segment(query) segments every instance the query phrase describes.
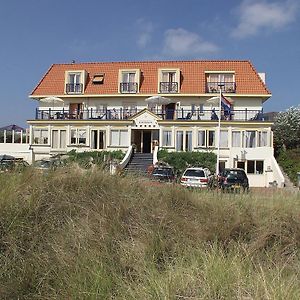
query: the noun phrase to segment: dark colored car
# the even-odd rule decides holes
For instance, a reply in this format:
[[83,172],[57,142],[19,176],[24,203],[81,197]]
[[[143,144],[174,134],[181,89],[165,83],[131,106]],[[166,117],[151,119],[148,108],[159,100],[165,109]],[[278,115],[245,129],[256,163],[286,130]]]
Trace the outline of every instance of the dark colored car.
[[248,191],[249,189],[249,183],[248,178],[244,170],[239,168],[226,168],[220,173],[219,180],[219,185],[222,189],[224,191],[233,191],[242,189],[244,191]]
[[154,167],[154,168],[151,174],[151,177],[156,180],[161,181],[171,182],[174,181],[175,177],[174,171],[173,168],[169,167]]

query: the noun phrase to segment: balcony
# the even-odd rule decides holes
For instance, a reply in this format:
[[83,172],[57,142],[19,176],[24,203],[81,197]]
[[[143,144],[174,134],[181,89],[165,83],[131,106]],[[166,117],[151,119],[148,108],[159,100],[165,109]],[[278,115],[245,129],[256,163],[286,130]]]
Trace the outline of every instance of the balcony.
[[69,94],[82,94],[83,92],[83,84],[81,83],[77,83],[75,84],[71,83],[67,83],[66,86],[66,93]]
[[137,93],[138,91],[138,86],[137,82],[121,82],[120,85],[120,92],[123,93]]
[[[46,109],[48,110],[36,109],[36,120],[127,120],[143,109],[123,109],[125,108],[99,110],[91,108],[89,109],[76,111],[72,111],[64,109],[60,110]],[[218,112],[216,109],[216,114],[213,114],[211,110],[195,110],[175,109],[177,110],[169,109],[163,109],[159,108],[157,109],[151,109],[152,112],[160,117],[164,120],[199,121],[217,121],[219,117]],[[251,110],[246,109],[242,110],[233,110],[228,116],[221,115],[221,121],[264,121],[263,112],[259,110]]]
[[236,83],[234,82],[207,82],[206,87],[206,93],[218,93],[219,91],[220,86],[222,91],[224,93],[236,93]]
[[160,82],[160,93],[178,93],[178,83],[176,82]]

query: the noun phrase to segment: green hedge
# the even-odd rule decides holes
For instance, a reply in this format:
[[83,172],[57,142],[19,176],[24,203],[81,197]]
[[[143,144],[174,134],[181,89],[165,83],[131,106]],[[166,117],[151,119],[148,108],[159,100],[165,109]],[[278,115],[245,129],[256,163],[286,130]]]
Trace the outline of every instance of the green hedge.
[[209,169],[214,172],[216,164],[217,158],[215,154],[211,152],[169,152],[166,150],[160,150],[158,153],[158,157],[159,161],[165,162],[174,167],[175,171],[182,173],[186,168],[191,166],[196,167],[204,167]]
[[296,149],[286,150],[282,150],[277,158],[278,162],[283,169],[285,173],[289,176],[290,180],[295,184],[297,184],[297,172],[300,172],[300,149],[298,148]]
[[68,160],[72,162],[76,162],[81,166],[89,166],[91,162],[91,161],[96,164],[98,165],[102,165],[106,162],[112,160],[122,160],[125,155],[121,150],[111,151],[101,151],[85,152],[81,152],[79,153],[75,151],[77,150],[73,150],[67,153],[69,157]]

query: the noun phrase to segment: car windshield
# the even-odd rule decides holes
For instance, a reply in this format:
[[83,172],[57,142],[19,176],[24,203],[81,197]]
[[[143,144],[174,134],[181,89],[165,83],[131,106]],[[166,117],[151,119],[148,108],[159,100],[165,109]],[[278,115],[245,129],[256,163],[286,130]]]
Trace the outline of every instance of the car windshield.
[[198,177],[205,177],[205,174],[203,170],[191,169],[187,169],[189,170],[186,170],[184,174],[183,175],[183,176]]
[[35,167],[39,167],[48,168],[51,166],[51,162],[50,161],[42,160],[40,161],[36,161],[34,164]]
[[152,173],[154,175],[173,175],[173,172],[171,168],[155,168]]

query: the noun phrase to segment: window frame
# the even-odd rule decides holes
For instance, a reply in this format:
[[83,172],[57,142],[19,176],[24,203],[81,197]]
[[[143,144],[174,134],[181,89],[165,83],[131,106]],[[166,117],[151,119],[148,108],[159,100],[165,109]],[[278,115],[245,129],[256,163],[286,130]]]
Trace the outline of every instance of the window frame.
[[[118,93],[123,94],[135,94],[139,93],[140,87],[140,69],[121,69],[119,70],[118,81]],[[136,83],[136,90],[131,90],[133,91],[127,90],[123,90],[122,85],[124,83],[128,83],[126,84],[132,83]],[[125,74],[133,74],[135,75],[135,79],[134,82],[128,81],[123,81],[123,75]]]

